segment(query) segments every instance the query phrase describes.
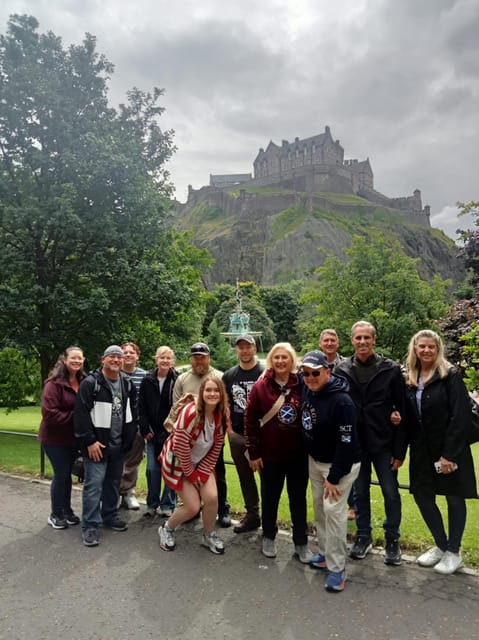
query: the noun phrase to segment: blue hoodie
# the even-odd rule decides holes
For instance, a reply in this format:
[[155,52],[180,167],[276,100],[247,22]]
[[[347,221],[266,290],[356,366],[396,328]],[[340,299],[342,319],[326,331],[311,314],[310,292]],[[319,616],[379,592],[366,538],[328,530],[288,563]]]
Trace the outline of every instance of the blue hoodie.
[[311,457],[318,462],[332,463],[327,479],[332,484],[338,484],[341,478],[351,471],[352,464],[360,460],[360,451],[358,443],[356,423],[357,419],[355,406],[348,393],[349,385],[347,381],[332,374],[328,383],[318,392],[314,392],[308,389],[302,380],[302,431],[305,447]]

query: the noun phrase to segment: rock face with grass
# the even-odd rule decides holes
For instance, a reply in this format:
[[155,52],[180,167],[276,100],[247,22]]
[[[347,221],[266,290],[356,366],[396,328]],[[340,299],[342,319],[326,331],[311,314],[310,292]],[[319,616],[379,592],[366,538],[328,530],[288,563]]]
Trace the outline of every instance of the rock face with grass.
[[436,274],[459,283],[464,277],[464,266],[457,258],[457,247],[443,232],[429,227],[429,218],[420,212],[387,207],[354,194],[324,193],[303,193],[282,188],[260,187],[227,190],[210,187],[205,187],[197,191],[191,190],[187,204],[178,204],[174,225],[180,230],[191,232],[197,245],[210,251],[216,262],[206,277],[206,285],[235,281],[237,277],[266,285],[285,283],[291,280],[311,277],[315,269],[323,264],[331,254],[345,260],[344,248],[351,246],[355,235],[367,235],[373,227],[386,236],[397,239],[408,256],[419,259],[418,269],[422,277],[428,279]]

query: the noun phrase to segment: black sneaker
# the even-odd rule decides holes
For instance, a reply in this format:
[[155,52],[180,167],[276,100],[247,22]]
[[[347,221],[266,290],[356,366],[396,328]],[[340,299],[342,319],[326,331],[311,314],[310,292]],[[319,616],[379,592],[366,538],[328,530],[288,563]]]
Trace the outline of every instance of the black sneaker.
[[66,521],[68,525],[74,526],[79,524],[80,523],[80,519],[75,513],[71,512],[69,513],[64,513],[64,518]]
[[66,519],[62,516],[58,516],[54,514],[51,514],[48,519],[47,522],[55,529],[59,529],[57,530],[69,528],[68,527],[68,523]]
[[97,546],[99,545],[98,532],[96,528],[90,528],[82,531],[82,537],[84,545],[90,547]]
[[219,526],[223,528],[227,528],[231,526],[232,522],[230,514],[227,512],[220,515],[219,513],[218,518],[218,522]]
[[400,566],[402,560],[400,544],[398,539],[387,539],[386,544],[384,562],[387,565]]
[[372,548],[372,543],[370,537],[364,536],[357,536],[350,550],[349,554],[351,558],[356,559],[364,559],[368,553]]
[[118,517],[112,520],[104,522],[104,526],[113,530],[113,531],[117,531],[122,532],[127,530],[128,528],[128,524],[123,520]]

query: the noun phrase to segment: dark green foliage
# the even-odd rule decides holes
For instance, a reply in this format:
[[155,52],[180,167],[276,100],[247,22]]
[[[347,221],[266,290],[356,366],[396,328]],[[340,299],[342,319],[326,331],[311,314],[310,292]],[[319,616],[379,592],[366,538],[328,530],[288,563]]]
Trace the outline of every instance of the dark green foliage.
[[287,285],[283,285],[267,287],[261,287],[261,300],[266,311],[273,324],[273,329],[276,335],[276,341],[288,341],[297,348],[299,345],[299,337],[297,331],[297,325],[298,319],[301,309],[300,299],[302,294],[303,284],[298,281],[294,281]]
[[436,276],[431,284],[421,280],[417,271],[417,261],[406,256],[397,242],[387,242],[380,234],[370,233],[370,238],[355,237],[353,247],[344,251],[350,259],[346,264],[335,258],[329,258],[323,267],[319,268],[316,288],[311,288],[303,299],[305,307],[301,324],[301,335],[304,349],[316,347],[320,331],[327,327],[336,328],[342,345],[341,352],[346,354],[350,349],[350,328],[355,321],[362,319],[372,322],[376,327],[378,334],[378,350],[398,360],[402,360],[406,354],[409,340],[418,329],[431,327],[446,309],[446,288],[449,283]]
[[236,354],[234,348],[230,347],[226,337],[221,335],[221,332],[215,320],[211,323],[207,339],[207,343],[210,349],[211,355],[211,361],[213,366],[223,372],[233,366],[237,361]]
[[174,150],[171,131],[161,129],[158,122],[163,110],[159,103],[163,91],[155,88],[151,94],[132,89],[125,104],[116,110],[108,106],[107,82],[114,68],[96,49],[95,37],[87,34],[82,44],[63,49],[61,39],[51,33],[37,34],[38,22],[31,16],[12,16],[6,35],[0,37],[0,230],[0,296],[2,300],[1,335],[29,353],[39,353],[43,378],[60,352],[70,343],[81,344],[94,367],[105,345],[128,335],[141,335],[149,321],[155,322],[164,338],[174,332],[178,340],[187,340],[201,328],[201,270],[208,262],[206,253],[195,249],[175,234],[167,233],[165,223],[170,210],[168,174],[163,166]]
[[31,395],[34,389],[40,386],[38,367],[36,369],[31,363],[27,362],[18,349],[10,347],[6,347],[0,350],[0,407],[7,407],[7,412],[25,405],[27,396]]

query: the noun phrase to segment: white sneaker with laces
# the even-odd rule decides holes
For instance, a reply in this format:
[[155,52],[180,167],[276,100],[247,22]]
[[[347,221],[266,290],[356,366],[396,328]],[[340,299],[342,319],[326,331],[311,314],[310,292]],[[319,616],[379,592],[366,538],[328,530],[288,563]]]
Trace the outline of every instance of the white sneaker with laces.
[[448,551],[444,553],[442,558],[433,568],[436,572],[444,575],[448,575],[452,574],[461,567],[463,566],[463,561],[460,553],[455,553]]
[[130,510],[139,510],[140,508],[140,504],[135,495],[133,494],[128,494],[124,496],[123,497],[123,503],[126,508]]
[[202,536],[201,545],[207,547],[212,553],[217,554],[223,554],[225,550],[223,541],[217,535],[216,530],[208,534],[204,533]]
[[262,541],[262,551],[263,555],[269,558],[275,558],[277,554],[277,549],[276,545],[275,540],[264,537]]
[[310,564],[313,558],[313,553],[309,549],[307,545],[295,545],[295,554],[301,563],[306,564]]
[[160,548],[166,551],[174,551],[176,546],[174,530],[169,528],[165,521],[164,525],[160,526],[158,530],[158,534],[160,538]]
[[422,554],[416,559],[417,564],[423,567],[432,567],[436,565],[443,557],[445,553],[444,551],[437,547],[433,547]]

